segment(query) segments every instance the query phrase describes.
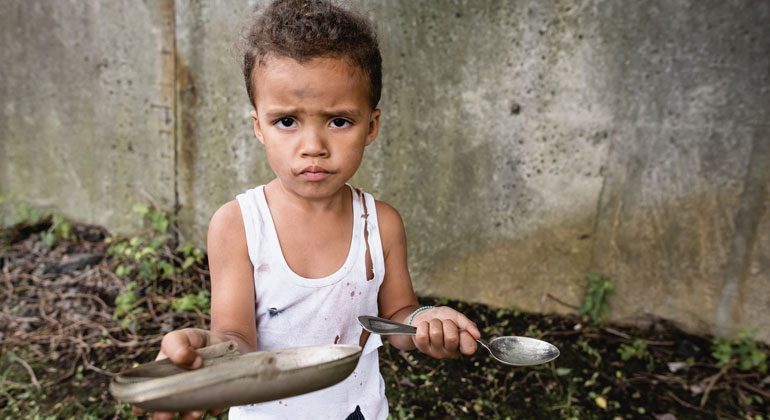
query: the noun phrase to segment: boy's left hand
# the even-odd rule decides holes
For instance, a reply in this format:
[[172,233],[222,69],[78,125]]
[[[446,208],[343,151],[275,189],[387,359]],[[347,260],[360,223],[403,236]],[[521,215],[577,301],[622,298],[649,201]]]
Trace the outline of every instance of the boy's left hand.
[[419,312],[412,321],[412,325],[417,328],[417,334],[411,338],[418,350],[437,359],[456,358],[461,354],[470,355],[476,352],[478,345],[476,341],[481,335],[475,323],[469,319],[463,314],[449,307],[443,306],[424,310]]

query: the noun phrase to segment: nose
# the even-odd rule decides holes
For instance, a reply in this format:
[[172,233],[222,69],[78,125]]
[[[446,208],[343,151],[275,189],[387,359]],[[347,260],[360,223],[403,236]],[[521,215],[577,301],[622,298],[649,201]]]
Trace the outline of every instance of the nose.
[[300,152],[303,157],[327,157],[329,153],[327,142],[324,130],[316,128],[308,128],[303,136],[301,145]]

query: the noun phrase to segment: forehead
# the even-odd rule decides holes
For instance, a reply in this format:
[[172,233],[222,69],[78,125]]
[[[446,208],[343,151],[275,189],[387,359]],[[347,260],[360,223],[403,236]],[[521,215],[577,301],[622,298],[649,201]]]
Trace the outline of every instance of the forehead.
[[294,106],[311,103],[331,106],[344,104],[351,105],[369,105],[369,80],[362,70],[345,59],[319,57],[301,62],[287,57],[269,57],[255,68],[252,79],[255,93],[255,99],[258,108],[267,102],[276,103],[282,106]]

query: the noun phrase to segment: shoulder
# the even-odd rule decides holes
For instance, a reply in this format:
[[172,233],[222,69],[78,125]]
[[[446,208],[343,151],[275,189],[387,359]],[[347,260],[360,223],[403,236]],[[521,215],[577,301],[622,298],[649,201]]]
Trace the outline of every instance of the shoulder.
[[246,245],[244,224],[240,206],[236,200],[232,200],[223,205],[215,212],[210,221],[208,232],[208,248],[226,245],[232,246],[242,242],[244,247]]
[[380,234],[383,246],[383,250],[387,256],[392,247],[397,246],[404,246],[406,242],[406,236],[403,221],[397,210],[389,204],[383,201],[376,200],[375,203]]

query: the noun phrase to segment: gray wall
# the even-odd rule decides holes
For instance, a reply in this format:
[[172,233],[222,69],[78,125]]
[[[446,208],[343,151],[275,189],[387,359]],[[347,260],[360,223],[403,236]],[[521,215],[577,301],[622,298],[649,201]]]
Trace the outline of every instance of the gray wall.
[[[399,209],[407,226],[411,269],[416,291],[542,312],[568,312],[582,301],[588,272],[610,275],[618,293],[612,300],[612,321],[646,325],[661,317],[690,331],[734,334],[741,328],[760,327],[759,339],[770,340],[770,225],[770,4],[766,1],[493,1],[359,1],[353,3],[377,22],[385,64],[382,129],[353,181]],[[202,237],[213,210],[241,191],[272,179],[262,148],[252,135],[236,44],[256,2],[188,0],[59,2],[12,0],[0,4],[0,94],[3,110],[0,120],[0,194],[122,232],[135,228],[131,203],[152,201],[163,207],[181,206],[180,216]]]

